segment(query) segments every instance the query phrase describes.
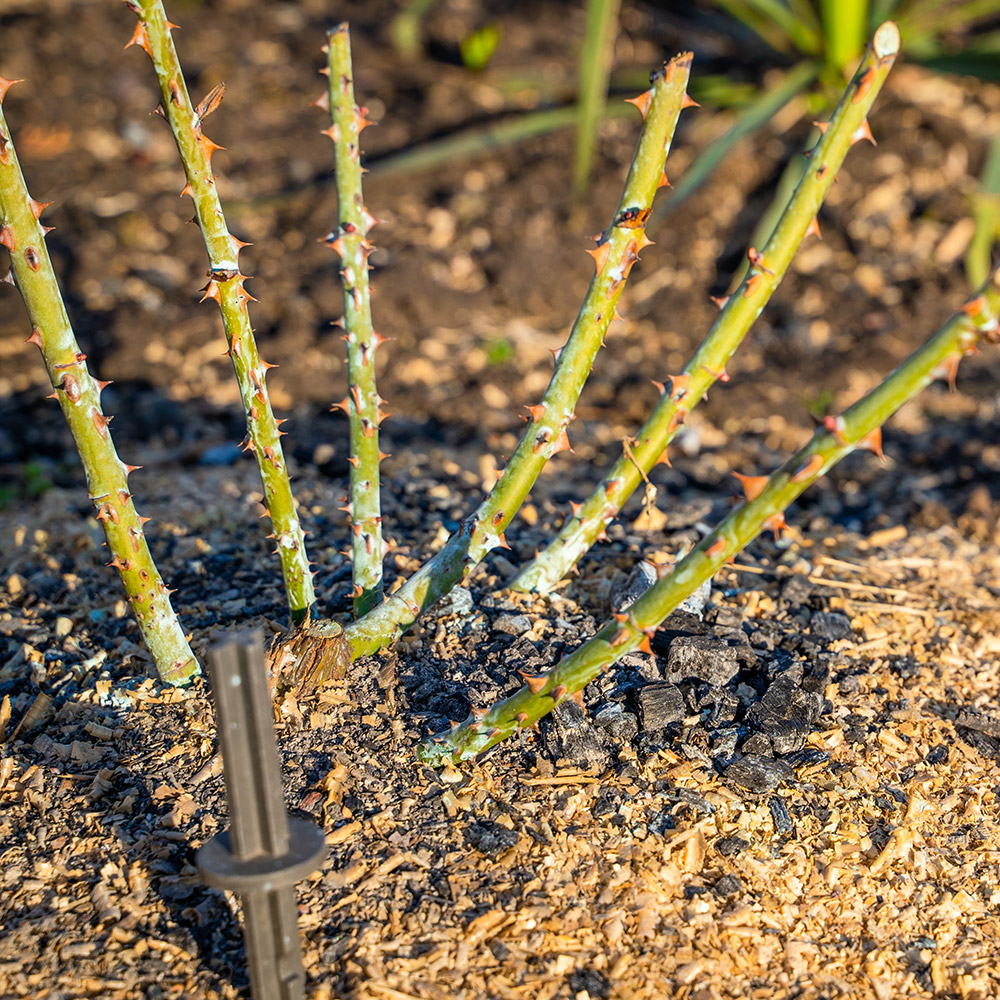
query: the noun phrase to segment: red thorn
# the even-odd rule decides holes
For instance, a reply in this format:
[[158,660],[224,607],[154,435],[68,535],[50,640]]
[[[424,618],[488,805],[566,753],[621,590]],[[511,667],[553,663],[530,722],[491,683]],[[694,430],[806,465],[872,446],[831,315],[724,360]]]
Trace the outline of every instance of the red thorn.
[[723,369],[717,372],[710,368],[706,365],[702,365],[702,369],[708,373],[715,380],[723,382],[729,382],[731,379],[730,375]]
[[505,532],[500,532],[497,536],[498,541],[496,547],[505,549],[510,550],[510,547],[507,542],[505,536]]
[[532,405],[525,405],[525,408],[529,410],[530,415],[533,422],[538,423],[542,418],[546,409],[546,405],[543,403]]
[[2,103],[10,87],[24,81],[21,79],[10,79],[0,76],[0,103]]
[[547,675],[531,675],[519,670],[518,672],[523,679],[525,683],[533,694],[539,694],[546,684],[548,679]]
[[882,448],[882,431],[881,427],[877,427],[858,441],[857,446],[859,449],[868,450],[875,454],[881,462],[886,460]]
[[825,134],[829,126],[829,122],[825,122],[813,121],[812,124],[820,131],[821,135]]
[[25,343],[32,343],[41,349],[43,345],[41,334],[39,329],[36,326],[32,331],[31,335],[25,340]]
[[781,533],[787,526],[783,512],[779,512],[766,521],[766,526],[772,530],[775,540],[780,540]]
[[108,428],[109,418],[96,409],[93,409],[91,414],[94,425],[100,435],[107,440],[108,437]]
[[726,543],[723,538],[718,538],[706,551],[706,555],[713,558],[725,551]]
[[721,312],[732,296],[727,295],[718,297],[714,296],[710,296],[710,301],[712,301]]
[[871,131],[867,118],[866,117],[852,134],[850,142],[852,146],[858,142],[865,140],[869,141],[874,146],[878,146]]
[[126,477],[130,476],[134,472],[143,468],[143,466],[137,465],[130,465],[126,463],[123,463],[123,467],[125,472]]
[[662,173],[657,185],[657,189],[664,187],[672,187],[666,174],[665,169]]
[[767,484],[768,476],[745,476],[735,472],[731,474],[739,480],[743,488],[746,501],[751,502],[759,496]]
[[620,624],[628,621],[629,617],[628,613],[616,613],[612,616],[614,620]]
[[653,651],[650,642],[650,634],[644,633],[642,638],[639,643],[637,649],[642,652],[652,655]]
[[319,108],[325,111],[329,111],[330,106],[329,103],[329,95],[328,91],[323,91],[319,97],[310,102],[310,106]]
[[701,105],[696,102],[686,93],[685,93],[682,100],[681,106],[681,110],[693,107],[701,107]]
[[573,451],[571,446],[565,429],[562,429],[559,434],[552,449],[550,456],[551,457],[564,450]]
[[221,305],[221,292],[218,284],[213,278],[206,287],[205,292],[200,302],[203,302],[207,299],[212,299]]
[[821,456],[816,454],[798,468],[790,478],[790,482],[795,483],[799,483],[808,480],[816,474],[823,465],[823,460]]
[[137,45],[143,49],[152,60],[153,55],[148,36],[144,23],[140,20],[137,24],[132,36],[124,48],[126,50],[133,45]]
[[814,235],[819,238],[823,238],[821,232],[818,222],[818,218],[814,216],[806,230],[804,236]]
[[674,376],[670,376],[670,394],[673,399],[678,400],[682,399],[686,394],[690,379],[689,374],[684,373]]
[[672,468],[672,465],[669,459],[668,450],[665,447],[654,463],[654,465],[661,464],[665,464],[668,468]]
[[356,456],[347,456],[347,461],[356,469],[358,468],[360,463],[360,459]]
[[380,462],[387,458],[391,457],[391,453],[386,453],[380,450],[379,449],[378,456],[378,461]]
[[7,225],[3,225],[0,229],[0,243],[10,251],[16,250],[16,237],[11,227]]
[[50,206],[53,202],[42,203],[29,198],[29,209],[36,220],[38,219],[45,208]]
[[582,689],[580,689],[573,693],[571,697],[578,704],[581,709],[585,709],[583,694]]
[[360,597],[364,592],[363,587],[359,584],[355,584],[352,589],[352,596],[356,598]]
[[749,246],[747,252],[747,256],[751,266],[759,271],[773,276],[774,272],[765,265],[765,261],[762,253],[758,252],[753,246]]
[[756,289],[762,280],[762,274],[756,273],[749,277],[744,288],[743,297],[748,298]]
[[565,684],[560,684],[552,689],[550,696],[556,704],[569,693],[568,688]]
[[852,99],[852,103],[859,103],[867,93],[871,87],[874,81],[876,73],[875,66],[868,69],[858,82],[857,90]]
[[377,124],[367,118],[368,109],[365,107],[354,107],[353,123],[359,135],[365,128]]
[[573,518],[579,518],[581,509],[584,504],[573,501],[569,501],[569,505],[571,508]]
[[190,182],[185,184],[185,185],[180,194],[181,198],[185,195],[190,195],[193,199],[193,190],[191,186]]
[[595,274],[600,274],[606,263],[610,252],[611,246],[609,241],[601,244],[595,249],[585,251],[594,258],[595,266]]
[[652,88],[634,98],[629,98],[625,101],[632,104],[637,107],[644,120],[648,112],[652,101],[653,93]]
[[631,634],[630,629],[624,628],[616,632],[609,641],[609,645],[613,648],[626,642],[629,638]]
[[201,144],[205,152],[206,158],[210,166],[211,164],[211,158],[215,151],[220,150],[225,150],[226,148],[210,139],[206,136],[202,135],[200,137]]

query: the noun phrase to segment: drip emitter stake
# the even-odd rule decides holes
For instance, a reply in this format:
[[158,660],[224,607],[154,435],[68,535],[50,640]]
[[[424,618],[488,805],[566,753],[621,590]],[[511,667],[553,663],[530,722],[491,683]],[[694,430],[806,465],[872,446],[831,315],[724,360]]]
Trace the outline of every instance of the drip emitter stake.
[[246,244],[229,234],[211,167],[212,154],[221,147],[204,135],[201,126],[221,100],[222,88],[216,88],[196,107],[192,105],[171,34],[176,26],[167,20],[160,0],[124,0],[139,20],[128,46],[140,46],[151,59],[161,90],[161,112],[170,126],[187,176],[183,193],[191,196],[210,262],[209,281],[202,300],[213,298],[220,307],[230,356],[239,385],[248,433],[244,448],[255,454],[264,492],[264,506],[271,519],[276,548],[281,564],[292,621],[303,622],[316,599],[301,525],[298,519],[280,440],[282,433],[272,411],[266,387],[267,363],[260,358],[250,322],[248,303],[254,299],[245,288],[246,275],[241,273],[237,255]]
[[342,23],[327,33],[329,91],[316,103],[328,105],[332,124],[325,132],[334,142],[339,225],[324,241],[340,254],[349,394],[336,406],[348,415],[350,426],[350,487],[346,510],[351,519],[352,539],[353,602],[355,616],[359,617],[381,602],[383,546],[378,463],[386,456],[379,447],[379,424],[388,414],[381,409],[375,381],[375,352],[384,339],[372,327],[368,259],[373,248],[366,236],[378,220],[370,214],[363,203],[359,135],[371,123],[366,117],[367,109],[355,105],[348,24]]
[[717,379],[728,380],[727,364],[783,278],[800,243],[809,234],[821,236],[816,214],[851,146],[864,139],[874,142],[866,117],[892,67],[900,45],[899,30],[892,21],[881,25],[828,123],[816,123],[823,135],[808,155],[810,165],[762,251],[748,248],[749,270],[740,285],[721,305],[720,316],[681,375],[667,376],[658,384],[662,397],[644,425],[592,495],[580,505],[572,504],[572,513],[551,543],[518,574],[512,585],[515,590],[548,592],[595,543],[651,469],[660,462],[669,463],[667,448],[688,415]]
[[[118,570],[134,613],[161,678],[170,684],[184,684],[201,671],[173,610],[166,587],[153,561],[142,526],[150,519],[138,515],[127,477],[141,466],[125,465],[117,455],[109,428],[111,418],[101,409],[100,394],[109,383],[97,380],[90,374],[67,313],[44,240],[49,229],[38,222],[45,205],[32,199],[28,193],[4,115],[0,107],[0,243],[10,252],[11,270],[5,280],[17,287],[27,308],[33,331],[27,340],[40,348],[53,388],[51,396],[60,403],[86,474],[89,494],[101,522],[112,558],[109,564]],[[9,87],[16,82],[0,77],[0,105]]]
[[246,947],[252,994],[255,1000],[302,1000],[304,979],[294,883],[317,869],[327,853],[323,831],[310,822],[287,817],[260,632],[230,636],[208,654],[220,747],[223,757],[230,827],[210,839],[196,854],[197,867],[207,884],[240,893],[243,903]]
[[462,761],[473,757],[547,714],[560,700],[579,691],[623,655],[638,649],[649,652],[649,639],[666,616],[768,526],[778,533],[784,525],[783,513],[790,503],[842,458],[859,448],[881,454],[881,426],[893,413],[936,378],[952,380],[961,357],[974,351],[980,339],[997,342],[1000,304],[1000,268],[989,284],[937,333],[882,382],[839,417],[827,417],[810,442],[769,477],[740,476],[746,499],[664,577],[658,581],[623,614],[617,615],[584,644],[558,663],[548,674],[527,675],[521,690],[490,708],[473,712],[467,720],[421,745],[420,757],[427,762]]

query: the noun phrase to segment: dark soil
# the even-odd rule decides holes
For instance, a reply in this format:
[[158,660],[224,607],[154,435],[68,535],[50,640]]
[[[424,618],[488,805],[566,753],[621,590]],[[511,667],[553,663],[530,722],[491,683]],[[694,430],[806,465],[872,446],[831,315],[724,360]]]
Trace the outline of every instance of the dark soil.
[[[898,65],[871,118],[878,145],[853,149],[810,240],[711,399],[692,414],[671,466],[653,472],[663,524],[636,523],[637,501],[553,597],[527,599],[502,587],[612,462],[657,395],[649,381],[679,370],[704,334],[785,161],[807,140],[809,115],[801,103],[733,153],[702,191],[661,223],[622,297],[625,308],[581,398],[569,452],[554,459],[498,553],[386,654],[358,663],[346,683],[276,705],[289,808],[325,829],[331,857],[299,890],[309,997],[319,998],[854,997],[999,997],[1000,941],[997,888],[1000,449],[996,350],[963,361],[956,395],[936,383],[885,429],[886,468],[866,453],[851,457],[793,507],[784,541],[762,538],[715,579],[704,612],[673,615],[648,656],[638,654],[539,726],[463,772],[421,768],[413,752],[424,735],[515,689],[522,671],[544,670],[596,629],[640,556],[674,556],[726,512],[737,489],[730,472],[766,472],[809,436],[812,414],[841,411],[926,337],[968,295],[960,260],[969,236],[968,197],[1000,118],[1000,89]],[[391,155],[465,126],[568,97],[582,22],[580,4],[437,3],[427,21],[428,55],[406,64],[389,44],[390,4],[188,2],[171,9],[193,96],[228,84],[211,122],[221,192],[261,302],[252,312],[277,413],[292,417],[286,442],[325,614],[345,616],[350,606],[345,524],[346,424],[328,406],[346,394],[336,260],[319,242],[336,219],[331,150],[316,109],[324,28],[351,17],[358,93],[381,127],[365,131],[367,205],[386,222],[374,230],[374,320],[391,342],[380,353],[379,388],[394,416],[383,427],[388,583],[413,571],[476,503],[523,428],[518,413],[540,396],[593,268],[582,252],[611,215],[637,130],[629,118],[602,127],[590,202],[575,209],[569,196],[573,136],[566,130],[415,173],[390,170]],[[192,853],[227,822],[208,685],[175,692],[158,684],[106,557],[74,452],[13,289],[0,298],[0,697],[0,852],[3,883],[0,998],[247,996],[238,901],[199,882]],[[50,245],[81,345],[101,379],[120,454],[145,468],[132,480],[156,556],[199,655],[221,633],[259,626],[269,638],[286,628],[279,570],[262,535],[256,470],[238,451],[243,419],[213,304],[197,304],[207,265],[174,152],[144,54],[121,50],[134,25],[126,6],[75,0],[3,4],[0,74],[25,78],[4,103],[32,195],[49,207]],[[764,56],[726,39],[700,7],[684,15],[626,3],[617,66],[646,69],[682,47],[696,50],[695,73],[725,72],[766,85]],[[709,110],[685,112],[668,169],[676,177],[731,119]],[[469,74],[456,57],[462,33],[489,20],[501,25],[502,44],[485,74]]]

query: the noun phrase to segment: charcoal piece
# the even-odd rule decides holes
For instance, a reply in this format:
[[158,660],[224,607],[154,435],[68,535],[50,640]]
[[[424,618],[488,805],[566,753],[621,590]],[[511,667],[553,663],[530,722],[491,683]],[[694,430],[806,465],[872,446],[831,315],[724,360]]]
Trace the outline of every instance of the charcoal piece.
[[848,674],[837,679],[839,692],[842,694],[850,694],[857,693],[860,688],[860,678],[858,674]]
[[782,677],[796,684],[800,684],[804,676],[804,663],[787,650],[778,648],[771,654],[766,665],[766,673],[768,684]]
[[518,833],[496,822],[487,820],[479,820],[465,830],[465,839],[468,844],[490,858],[497,858],[517,843]]
[[792,832],[794,828],[794,823],[785,803],[781,797],[777,796],[772,796],[768,803],[776,833],[781,834]]
[[599,733],[588,719],[583,709],[572,698],[560,701],[542,723],[542,735],[544,744],[549,754],[556,759],[565,758],[580,768],[606,767],[610,758],[600,739]]
[[593,717],[593,725],[614,743],[619,744],[629,743],[638,733],[638,721],[635,715],[625,711],[622,705],[618,703],[610,703],[600,707]]
[[621,789],[614,786],[602,786],[592,808],[592,814],[595,819],[607,815],[617,813],[625,797]]
[[682,693],[676,685],[669,683],[646,684],[639,692],[638,696],[640,721],[643,731],[653,731],[661,729],[672,723],[681,721],[687,715]]
[[710,753],[713,758],[719,757],[730,758],[735,753],[740,731],[735,727],[718,728],[713,732]]
[[611,994],[611,984],[607,977],[599,971],[593,969],[585,968],[573,972],[569,977],[569,986],[574,996],[584,992],[593,1000],[607,1000]]
[[812,614],[810,621],[810,629],[813,635],[819,639],[830,642],[842,639],[853,639],[855,634],[848,617],[840,612],[819,611]]
[[616,667],[619,673],[633,678],[637,677],[647,682],[662,681],[663,677],[658,658],[639,652],[634,652],[622,656],[617,663]]
[[711,629],[696,617],[688,612],[677,609],[669,615],[664,620],[653,636],[651,643],[653,651],[659,656],[665,656],[669,654],[670,646],[674,640],[680,637],[699,636],[706,636],[711,634]]
[[730,605],[717,605],[706,613],[705,617],[708,622],[714,626],[713,630],[717,633],[724,631],[742,631],[743,619],[743,613],[741,609]]
[[774,790],[782,782],[795,779],[795,771],[782,761],[753,754],[749,754],[729,764],[725,769],[724,776],[738,786],[750,792],[761,794]]
[[664,675],[666,680],[673,682],[695,678],[719,687],[724,686],[738,674],[739,666],[735,649],[723,641],[711,637],[691,636],[677,638],[671,643]]
[[1000,718],[992,717],[983,713],[971,711],[961,711],[956,720],[956,725],[971,729],[995,738],[1000,736]]
[[958,733],[964,741],[973,747],[984,757],[1000,760],[1000,741],[978,730],[962,726],[958,728]]
[[798,720],[782,720],[766,718],[760,722],[762,734],[768,737],[774,754],[781,756],[793,753],[802,749],[809,731],[808,725]]
[[510,958],[511,952],[509,948],[498,938],[494,938],[488,946],[495,959],[499,962],[504,962]]
[[474,604],[471,592],[468,588],[461,586],[456,586],[435,604],[435,613],[440,616],[449,615],[467,615],[472,611]]
[[715,851],[722,856],[729,857],[738,855],[750,845],[747,840],[735,835],[734,836],[722,837],[715,841],[713,845]]
[[781,586],[781,596],[784,601],[795,607],[806,604],[813,592],[813,586],[804,575],[796,573],[788,577]]
[[608,599],[612,613],[620,613],[626,610],[648,590],[657,580],[656,568],[649,562],[641,559],[632,569],[630,573],[619,575],[613,582],[610,589]]
[[765,734],[761,732],[754,732],[744,742],[741,749],[744,754],[752,754],[769,757],[773,755],[773,749],[769,737]]
[[734,652],[741,669],[746,670],[752,670],[756,668],[759,662],[759,657],[752,647],[748,636],[741,631],[725,632],[719,636]]
[[942,744],[937,744],[930,748],[926,758],[926,762],[931,765],[941,763],[948,761],[949,751],[948,747]]
[[801,685],[807,691],[823,695],[831,679],[831,671],[828,664],[813,659],[807,663]]
[[813,766],[830,761],[831,757],[827,752],[811,748],[803,748],[784,757],[784,761],[793,767],[808,766]]
[[715,729],[721,726],[725,726],[734,721],[741,704],[739,697],[733,692],[727,689],[713,689],[713,696],[710,702],[709,716],[704,722],[709,729]]
[[709,801],[699,794],[690,789],[679,787],[672,790],[672,793],[665,793],[704,815],[711,815],[715,813],[715,808]]
[[492,628],[494,632],[500,632],[518,636],[522,635],[531,629],[531,623],[529,619],[526,615],[518,614],[501,614],[493,623]]
[[743,886],[738,877],[732,874],[726,874],[719,879],[712,888],[712,893],[719,898],[728,898],[737,895],[743,891]]

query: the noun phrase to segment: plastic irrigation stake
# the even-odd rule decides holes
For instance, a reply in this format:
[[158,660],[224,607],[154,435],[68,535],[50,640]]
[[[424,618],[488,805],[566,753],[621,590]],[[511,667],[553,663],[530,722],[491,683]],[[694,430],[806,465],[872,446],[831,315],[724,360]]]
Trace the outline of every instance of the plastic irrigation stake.
[[243,902],[246,947],[252,994],[255,1000],[301,1000],[305,992],[294,883],[318,868],[327,853],[322,829],[309,822],[287,817],[260,632],[232,636],[209,652],[208,660],[224,767],[230,827],[213,837],[197,852],[196,863],[206,884],[238,892]]

